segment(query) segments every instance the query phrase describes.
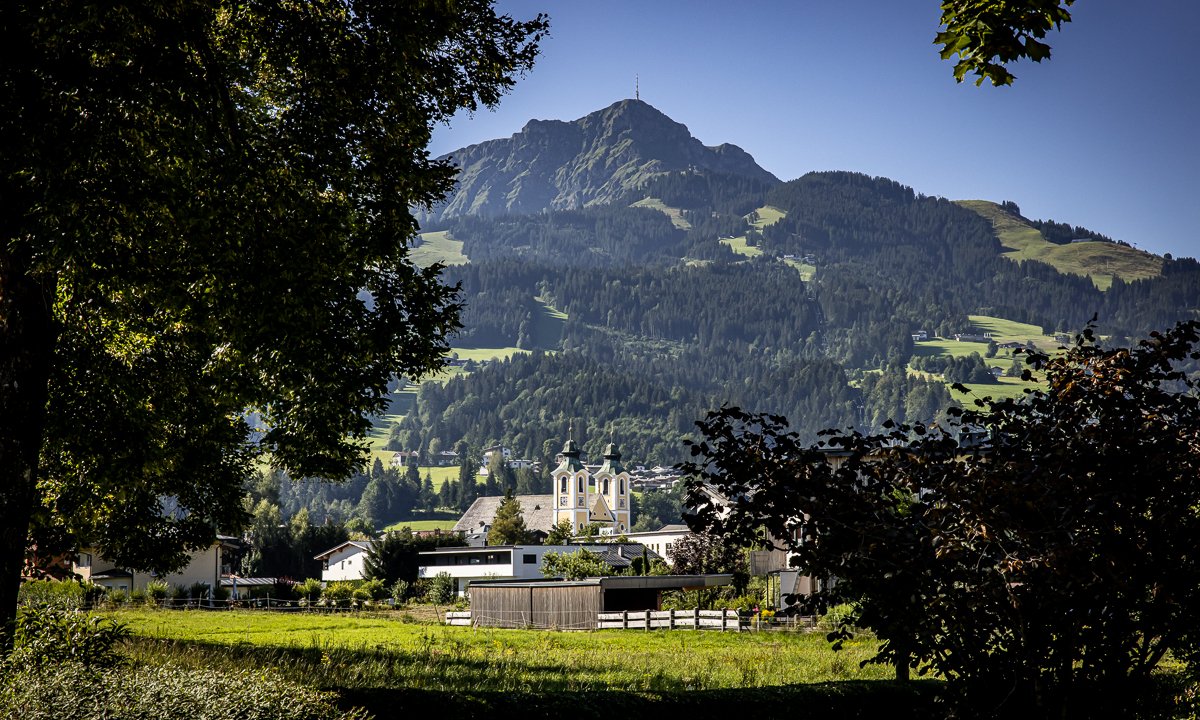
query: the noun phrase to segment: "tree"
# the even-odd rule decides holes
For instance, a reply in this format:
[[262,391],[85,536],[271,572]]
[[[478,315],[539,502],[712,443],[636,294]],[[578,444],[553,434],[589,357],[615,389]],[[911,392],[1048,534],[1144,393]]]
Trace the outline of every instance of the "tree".
[[[1192,322],[1152,336],[1132,348],[1101,348],[1089,327],[1066,354],[1052,358],[1033,352],[1029,365],[1045,372],[1048,387],[1017,400],[982,400],[959,416],[956,430],[971,439],[963,443],[947,430],[901,425],[880,436],[829,431],[824,448],[801,446],[782,418],[723,408],[701,422],[702,439],[693,445],[691,495],[700,507],[695,522],[716,532],[751,538],[766,528],[792,552],[801,569],[838,581],[817,599],[860,602],[854,622],[874,630],[882,642],[877,660],[936,672],[947,680],[949,693],[974,712],[1060,717],[1071,711],[1123,711],[1147,700],[1150,676],[1166,652],[1194,658],[1200,633],[1200,564],[1191,541],[1200,531],[1200,489],[1194,481],[1200,466],[1200,387],[1179,366],[1199,358],[1200,324]],[[720,510],[699,491],[703,482],[732,500]]]
[[955,79],[961,83],[968,72],[977,75],[976,86],[988,80],[995,86],[1011,84],[1015,78],[1006,68],[1006,64],[1025,58],[1038,62],[1050,56],[1050,46],[1041,41],[1051,29],[1060,29],[1063,23],[1070,22],[1071,16],[1067,8],[1074,4],[1074,0],[1023,0],[1016,2],[1001,0],[943,0],[941,22],[944,30],[938,33],[934,42],[942,46],[941,57],[947,60],[957,55],[954,71]]
[[297,4],[129,0],[98,11],[83,2],[5,4],[0,34],[11,55],[0,96],[2,196],[0,258],[0,623],[13,620],[25,541],[32,530],[38,543],[92,541],[121,566],[164,571],[183,564],[187,551],[211,543],[216,528],[240,526],[242,483],[259,451],[295,476],[342,477],[360,461],[369,417],[383,409],[391,376],[417,377],[438,367],[459,314],[453,289],[438,283],[438,268],[418,269],[407,258],[417,226],[408,208],[433,204],[452,187],[454,169],[426,153],[432,126],[459,111],[493,105],[532,62],[547,24],[543,16],[522,23],[495,13],[490,0],[383,3],[366,0],[322,0]]
[[[744,548],[727,538],[713,533],[702,532],[688,535],[677,540],[672,549],[672,574],[709,574],[728,573],[733,575],[732,586],[737,594],[742,594],[748,585],[749,577]],[[708,607],[719,592],[702,590],[697,592],[697,602],[702,607]]]
[[525,544],[531,541],[531,534],[525,524],[520,503],[515,499],[510,488],[506,493],[497,510],[487,536],[487,545],[510,545]]
[[404,528],[396,532],[389,532],[371,544],[364,558],[365,577],[370,580],[381,580],[385,586],[392,587],[398,580],[412,583],[417,580],[419,565],[419,553],[443,546],[461,546],[465,543],[457,534],[447,534],[431,537],[415,538],[410,529]]
[[612,569],[599,555],[583,548],[571,553],[546,552],[543,558],[542,574],[546,577],[560,577],[570,580],[578,580],[590,577],[600,577],[613,574]]
[[545,541],[545,545],[565,545],[570,544],[574,534],[572,524],[570,520],[563,520],[552,527]]

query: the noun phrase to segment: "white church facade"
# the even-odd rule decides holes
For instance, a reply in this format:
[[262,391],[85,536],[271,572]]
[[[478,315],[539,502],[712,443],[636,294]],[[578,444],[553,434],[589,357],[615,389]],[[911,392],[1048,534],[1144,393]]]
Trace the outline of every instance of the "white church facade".
[[561,463],[551,473],[555,500],[554,507],[554,525],[567,521],[575,532],[583,532],[590,524],[598,525],[603,532],[615,534],[627,533],[632,528],[630,474],[621,464],[621,455],[613,442],[607,445],[601,466],[593,473],[580,461],[580,452],[573,439],[569,439],[563,447]]

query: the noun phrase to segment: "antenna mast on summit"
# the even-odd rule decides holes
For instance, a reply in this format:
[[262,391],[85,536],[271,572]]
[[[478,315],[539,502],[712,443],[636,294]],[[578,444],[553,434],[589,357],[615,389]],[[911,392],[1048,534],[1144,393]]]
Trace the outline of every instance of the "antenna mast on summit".
[[639,74],[635,74],[635,100],[640,100],[640,79],[638,75]]

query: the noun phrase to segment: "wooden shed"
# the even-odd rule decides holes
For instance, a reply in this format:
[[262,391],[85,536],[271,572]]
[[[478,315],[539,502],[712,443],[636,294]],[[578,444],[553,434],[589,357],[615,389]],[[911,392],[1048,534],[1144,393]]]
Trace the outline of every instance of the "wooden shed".
[[501,580],[472,582],[469,589],[472,623],[478,626],[520,628],[575,629],[596,629],[600,612],[648,610],[659,610],[662,591],[670,590],[689,590],[730,584],[732,576],[728,574],[715,575],[619,576],[591,578],[575,581],[553,580]]

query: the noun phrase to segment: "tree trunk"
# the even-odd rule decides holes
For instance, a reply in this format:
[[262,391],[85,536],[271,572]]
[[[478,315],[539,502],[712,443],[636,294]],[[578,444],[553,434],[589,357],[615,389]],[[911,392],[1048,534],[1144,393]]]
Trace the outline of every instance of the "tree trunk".
[[[55,301],[54,281],[41,281],[29,273],[29,264],[0,246],[0,630],[4,631],[0,652],[7,651],[12,643],[11,625],[15,618],[30,522],[35,498],[38,462],[45,428],[49,378],[56,337],[51,310]],[[0,242],[9,242],[10,238],[6,232]]]

